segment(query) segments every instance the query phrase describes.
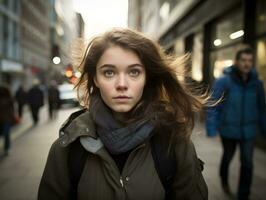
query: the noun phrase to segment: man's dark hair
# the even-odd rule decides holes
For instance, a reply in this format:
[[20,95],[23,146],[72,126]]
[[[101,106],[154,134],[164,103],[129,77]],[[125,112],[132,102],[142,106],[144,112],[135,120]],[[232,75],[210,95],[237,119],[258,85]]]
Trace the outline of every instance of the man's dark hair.
[[249,54],[254,55],[254,53],[252,49],[253,48],[247,47],[249,48],[245,48],[237,51],[236,55],[235,59],[236,57],[236,60],[239,60],[242,54]]

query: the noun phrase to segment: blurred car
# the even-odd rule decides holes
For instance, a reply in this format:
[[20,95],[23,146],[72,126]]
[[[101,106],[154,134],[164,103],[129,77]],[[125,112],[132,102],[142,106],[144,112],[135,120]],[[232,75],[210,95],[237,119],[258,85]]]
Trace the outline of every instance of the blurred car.
[[66,83],[58,86],[60,101],[60,106],[68,104],[68,105],[72,105],[77,106],[79,105],[79,103],[77,99],[77,93],[74,89],[74,86],[75,85]]

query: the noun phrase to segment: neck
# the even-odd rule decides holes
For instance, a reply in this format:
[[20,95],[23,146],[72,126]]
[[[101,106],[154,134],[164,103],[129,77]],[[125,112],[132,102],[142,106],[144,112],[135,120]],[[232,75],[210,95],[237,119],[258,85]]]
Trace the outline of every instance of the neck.
[[122,124],[123,125],[127,124],[126,123],[127,117],[127,113],[123,113],[115,112],[113,110],[113,115],[114,117],[117,121],[118,122]]
[[245,81],[247,81],[248,77],[248,74],[244,73],[241,73],[241,78]]
[[243,81],[246,82],[248,78],[249,73],[248,75],[248,73],[244,73],[242,72],[237,68],[236,67],[237,71],[237,72]]

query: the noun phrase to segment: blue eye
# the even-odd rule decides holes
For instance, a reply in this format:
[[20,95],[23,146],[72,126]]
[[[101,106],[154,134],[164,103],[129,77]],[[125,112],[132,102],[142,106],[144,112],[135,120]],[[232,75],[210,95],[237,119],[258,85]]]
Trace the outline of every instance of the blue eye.
[[140,70],[136,69],[132,69],[130,72],[130,75],[134,77],[138,76],[140,74]]
[[112,77],[114,74],[115,73],[111,70],[108,70],[104,71],[104,76],[107,77]]

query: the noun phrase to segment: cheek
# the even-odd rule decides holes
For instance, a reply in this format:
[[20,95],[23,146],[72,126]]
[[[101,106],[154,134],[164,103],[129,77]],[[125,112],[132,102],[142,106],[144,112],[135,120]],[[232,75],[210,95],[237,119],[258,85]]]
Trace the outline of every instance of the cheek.
[[145,84],[145,80],[143,80],[133,85],[132,89],[134,92],[134,94],[140,98],[141,98]]
[[114,87],[112,83],[111,82],[101,81],[101,79],[98,83],[98,85],[101,95],[107,96],[105,97],[111,96],[111,93]]

